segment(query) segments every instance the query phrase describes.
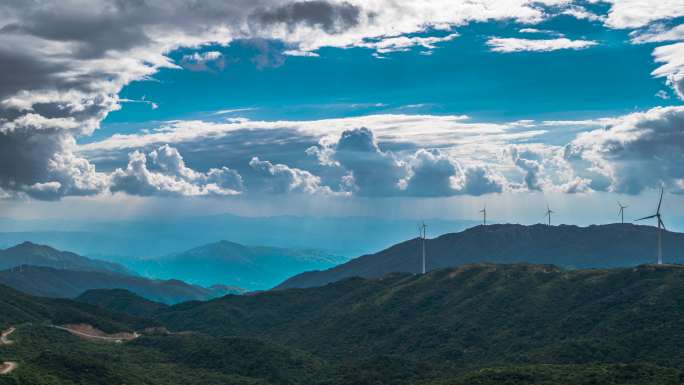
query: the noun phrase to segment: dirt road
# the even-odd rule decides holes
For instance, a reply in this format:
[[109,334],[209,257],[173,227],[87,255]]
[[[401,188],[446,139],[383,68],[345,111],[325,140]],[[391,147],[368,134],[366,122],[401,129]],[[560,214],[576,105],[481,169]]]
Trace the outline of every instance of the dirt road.
[[[17,368],[18,364],[15,362],[8,362],[10,361],[0,364],[0,375],[5,375],[10,373]],[[9,345],[13,343],[13,341],[9,340],[9,336],[16,330],[13,326],[7,330],[0,333],[0,345]]]
[[[92,339],[105,341],[117,343],[121,343],[124,341],[128,341],[139,337],[139,333],[134,333],[128,336],[107,336],[95,334],[97,332],[90,333],[83,331],[77,330],[73,327],[65,327],[61,326],[53,325],[54,328],[66,331],[72,334],[88,339]],[[100,333],[102,332],[96,331]]]
[[4,375],[8,374],[17,368],[17,366],[18,366],[16,362],[5,362],[2,364],[0,364],[0,375]]
[[13,342],[8,339],[11,334],[16,330],[13,326],[11,328],[7,330],[2,332],[0,335],[0,345],[9,345],[13,343]]

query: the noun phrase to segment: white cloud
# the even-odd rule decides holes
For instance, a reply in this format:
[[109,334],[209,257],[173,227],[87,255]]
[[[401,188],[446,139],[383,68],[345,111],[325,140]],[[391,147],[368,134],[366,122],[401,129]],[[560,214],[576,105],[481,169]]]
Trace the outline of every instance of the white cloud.
[[437,48],[436,44],[446,42],[453,40],[460,35],[457,33],[452,33],[442,37],[411,37],[403,36],[384,38],[374,41],[370,41],[354,45],[375,50],[378,55],[395,52],[403,52],[408,51],[412,48],[417,47],[421,47],[428,51],[422,51],[425,53]]
[[667,79],[667,83],[675,90],[680,99],[684,100],[684,42],[657,47],[653,53],[656,62],[664,64],[657,68],[651,73],[657,77],[664,77]]
[[600,129],[580,134],[565,148],[565,158],[575,164],[576,170],[586,170],[592,173],[588,178],[603,182],[606,190],[635,194],[647,188],[656,188],[663,184],[676,189],[678,181],[684,179],[684,132],[681,128],[684,123],[684,106],[675,107],[659,107],[643,112],[630,114],[616,119],[614,124],[607,129]]
[[79,146],[83,154],[139,148],[157,144],[191,142],[207,138],[216,138],[244,130],[280,130],[287,129],[330,142],[336,140],[343,131],[363,127],[371,129],[379,140],[387,142],[412,143],[422,147],[430,147],[466,145],[496,146],[498,144],[513,140],[530,139],[546,132],[542,129],[519,130],[511,131],[517,126],[507,123],[470,122],[468,117],[463,115],[420,115],[398,114],[378,114],[355,117],[301,121],[259,121],[242,118],[224,123],[201,121],[172,121],[148,134],[143,133],[123,135],[117,134],[104,140]]
[[261,179],[259,189],[264,192],[275,193],[279,194],[292,192],[310,194],[346,195],[346,192],[339,193],[335,193],[327,186],[322,186],[321,178],[307,171],[295,168],[282,164],[274,164],[268,161],[261,160],[257,157],[253,157],[248,164],[258,175]]
[[181,155],[175,148],[165,145],[154,150],[147,155],[139,151],[135,151],[130,154],[128,164],[125,169],[118,168],[111,174],[110,191],[115,192],[124,192],[131,195],[149,196],[154,195],[179,196],[204,196],[208,195],[227,196],[239,194],[243,187],[242,177],[236,172],[226,167],[210,169],[207,173],[198,172],[187,167]]
[[519,52],[545,52],[566,49],[571,49],[576,50],[585,49],[598,44],[598,42],[586,40],[571,40],[566,38],[546,39],[532,39],[510,38],[504,38],[492,37],[487,41],[487,45],[491,47],[490,50],[494,52],[506,53]]
[[655,1],[633,0],[604,0],[612,5],[605,22],[608,27],[624,29],[629,28],[641,28],[655,21],[675,18],[684,16],[684,3],[680,0],[661,0]]
[[573,17],[580,20],[601,21],[605,20],[605,17],[597,15],[589,11],[585,8],[581,6],[577,5],[569,5],[563,9],[560,13],[561,15],[565,15]]
[[217,51],[208,51],[202,53],[196,52],[192,54],[184,55],[181,60],[181,64],[183,67],[192,71],[206,71],[221,70],[225,69],[226,64],[226,60],[223,55],[223,54]]
[[684,24],[683,24],[670,28],[662,24],[655,24],[644,30],[630,32],[631,42],[635,44],[653,43],[684,40]]

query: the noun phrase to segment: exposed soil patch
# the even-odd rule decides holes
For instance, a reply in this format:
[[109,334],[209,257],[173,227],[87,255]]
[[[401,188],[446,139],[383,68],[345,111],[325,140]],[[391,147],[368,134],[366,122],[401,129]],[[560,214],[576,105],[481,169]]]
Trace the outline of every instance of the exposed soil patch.
[[0,375],[4,375],[8,374],[13,371],[17,367],[17,363],[13,362],[5,362],[1,364],[0,365]]
[[120,333],[108,334],[87,324],[67,324],[69,325],[58,326],[54,326],[55,328],[67,331],[76,336],[91,340],[120,343],[138,338],[140,334],[133,332],[135,333],[122,332]]

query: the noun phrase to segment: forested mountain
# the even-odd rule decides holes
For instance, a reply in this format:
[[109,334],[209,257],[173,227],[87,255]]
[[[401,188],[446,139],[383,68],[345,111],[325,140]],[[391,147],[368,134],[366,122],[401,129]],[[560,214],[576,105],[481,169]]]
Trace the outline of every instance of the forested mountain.
[[[656,261],[656,231],[655,227],[626,224],[596,225],[587,227],[565,225],[556,226],[536,225],[529,226],[505,224],[499,225],[477,226],[458,233],[449,233],[426,241],[427,263],[428,270],[474,263],[490,262],[495,263],[513,263],[522,262],[555,265],[566,268],[592,268],[632,266]],[[282,282],[279,288],[305,287],[318,286],[349,277],[380,277],[392,272],[421,272],[421,240],[416,238],[395,245],[377,253],[362,256],[327,270],[306,272]],[[665,262],[684,263],[684,233],[663,232],[663,253]]]
[[[562,271],[554,266],[521,264],[513,265],[479,264],[436,270],[424,275],[401,273],[377,279],[354,278],[315,288],[271,291],[247,296],[230,296],[206,302],[190,302],[168,307],[162,305],[147,309],[147,319],[115,314],[112,310],[142,303],[139,297],[118,291],[92,292],[81,297],[93,297],[100,307],[68,301],[33,298],[0,286],[0,324],[20,324],[13,345],[0,347],[0,359],[18,362],[20,367],[9,376],[0,376],[0,384],[72,384],[75,377],[85,384],[291,384],[318,385],[367,384],[388,385],[601,384],[679,384],[684,378],[684,336],[681,332],[681,320],[684,315],[684,267],[645,265],[629,268]],[[156,328],[132,341],[117,345],[88,341],[42,325],[64,321],[64,314],[71,314],[70,322],[94,322],[112,330],[164,326],[171,332]]]

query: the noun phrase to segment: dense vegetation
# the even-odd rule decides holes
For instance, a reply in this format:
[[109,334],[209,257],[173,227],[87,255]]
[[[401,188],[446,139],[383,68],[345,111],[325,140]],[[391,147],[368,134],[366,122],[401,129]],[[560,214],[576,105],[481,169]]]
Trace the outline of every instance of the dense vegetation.
[[124,289],[93,289],[83,293],[74,300],[98,306],[118,313],[122,313],[138,317],[152,317],[154,314],[167,307],[166,305],[148,300],[129,291]]
[[0,284],[0,329],[4,330],[10,326],[31,323],[39,324],[48,323],[60,324],[79,323],[86,323],[108,332],[126,331],[145,327],[158,325],[155,321],[113,312],[104,308],[84,303],[67,300],[57,299],[39,298],[30,296]]
[[[133,307],[142,306],[152,319],[145,322],[167,326],[174,334],[158,332],[124,344],[109,344],[84,341],[55,329],[33,324],[21,326],[15,337],[17,344],[0,348],[0,360],[17,360],[21,366],[9,376],[0,376],[0,384],[312,384],[329,385],[356,384],[484,385],[505,384],[681,384],[684,379],[684,329],[680,328],[684,309],[684,268],[676,266],[644,266],[620,269],[563,271],[548,265],[499,265],[483,264],[434,271],[426,275],[394,274],[378,280],[350,279],[318,288],[275,291],[246,296],[229,296],[207,302],[190,302],[168,307],[141,302],[141,298],[119,291],[98,291],[82,297],[119,311],[128,300]],[[144,320],[130,316],[118,316],[101,308],[95,321],[119,322],[139,329]],[[25,300],[52,307],[52,302],[24,296]],[[92,310],[88,305],[64,301],[63,305]]]
[[[529,226],[509,224],[497,224],[485,226],[477,226],[458,233],[449,233],[426,241],[428,270],[458,266],[471,263],[523,263],[552,264],[566,268],[596,268],[623,267],[655,262],[656,244],[656,231],[654,227],[627,224],[594,225],[587,227],[565,225],[555,226],[537,225]],[[416,238],[400,243],[374,254],[365,255],[327,270],[306,272],[291,278],[282,283],[278,288],[310,287],[323,285],[350,277],[381,277],[392,272],[417,273],[421,271],[420,240]],[[684,233],[665,232],[663,236],[663,253],[665,261],[671,263],[683,263]]]

